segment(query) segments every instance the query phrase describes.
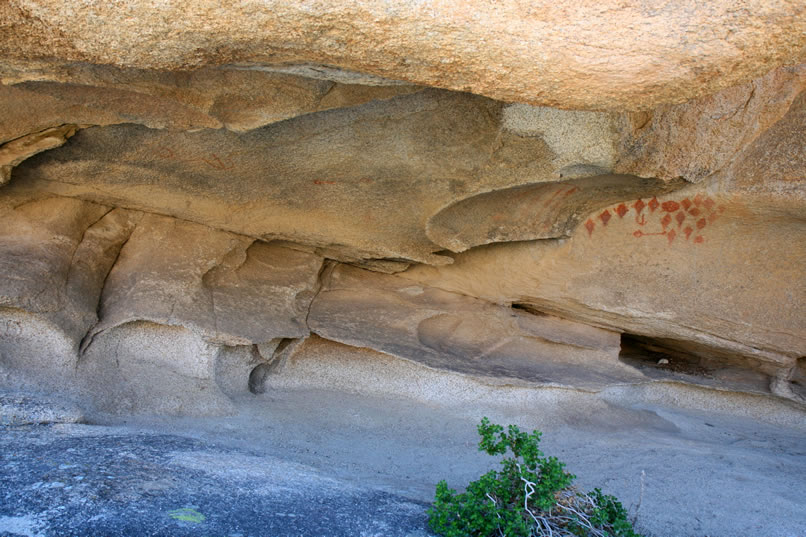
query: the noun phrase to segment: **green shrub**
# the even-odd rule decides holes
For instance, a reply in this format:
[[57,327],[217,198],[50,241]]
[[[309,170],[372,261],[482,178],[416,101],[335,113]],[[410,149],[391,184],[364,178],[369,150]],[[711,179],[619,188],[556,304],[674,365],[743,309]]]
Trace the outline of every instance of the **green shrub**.
[[429,524],[437,534],[447,537],[527,537],[531,536],[624,537],[642,537],[635,533],[624,508],[615,497],[603,494],[598,488],[588,494],[579,493],[571,485],[575,477],[564,470],[565,465],[553,457],[546,457],[538,448],[542,434],[537,430],[528,435],[512,424],[506,428],[492,423],[485,417],[477,427],[480,435],[479,450],[494,456],[505,456],[509,450],[513,456],[503,458],[500,471],[490,471],[468,485],[465,492],[459,493],[449,487],[444,480],[438,483],[433,507],[428,510]]

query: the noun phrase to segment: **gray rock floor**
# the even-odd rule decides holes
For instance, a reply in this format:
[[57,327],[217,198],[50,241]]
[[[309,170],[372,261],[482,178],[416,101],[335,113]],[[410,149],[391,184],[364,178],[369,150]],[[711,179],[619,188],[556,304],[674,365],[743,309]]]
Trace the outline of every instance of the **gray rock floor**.
[[104,536],[279,536],[330,535],[334,536],[425,535],[425,505],[395,495],[324,477],[305,467],[249,451],[214,447],[207,442],[166,434],[153,434],[76,425],[48,425],[8,428],[3,431],[0,476],[0,535],[53,536],[93,535]]
[[502,422],[543,429],[543,450],[567,463],[583,490],[598,486],[618,496],[637,518],[637,528],[651,536],[706,536],[803,537],[806,533],[806,431],[716,413],[664,408],[618,408],[592,413],[568,408],[562,416],[549,420],[540,408],[498,408],[482,400],[456,409],[399,398],[383,398],[322,390],[287,389],[238,401],[238,417],[107,420],[102,424],[5,425],[0,432],[0,536],[255,536],[427,536],[425,511],[437,481],[444,478],[456,489],[496,464],[493,459],[477,452],[475,426],[482,414]]

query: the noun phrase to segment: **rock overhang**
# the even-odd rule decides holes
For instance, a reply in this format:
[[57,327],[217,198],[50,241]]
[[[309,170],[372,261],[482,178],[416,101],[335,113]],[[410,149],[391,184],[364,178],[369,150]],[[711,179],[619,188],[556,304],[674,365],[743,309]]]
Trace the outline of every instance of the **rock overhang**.
[[[250,372],[279,367],[309,333],[459,372],[586,389],[670,379],[802,400],[806,334],[803,221],[806,90],[802,5],[725,4],[648,10],[630,6],[602,11],[507,3],[494,14],[467,3],[441,2],[426,14],[411,4],[343,3],[326,9],[255,3],[256,20],[244,21],[241,10],[194,3],[181,20],[162,17],[144,35],[131,32],[154,18],[147,2],[130,2],[127,15],[81,4],[11,2],[0,9],[0,23],[19,31],[21,39],[0,41],[6,59],[0,61],[0,162],[3,166],[0,300],[2,365],[24,381],[44,379],[67,390],[73,386],[108,411],[192,412],[193,395],[149,408],[148,388],[167,394],[185,383],[198,393],[197,412],[227,412],[227,396],[251,389]],[[620,349],[619,337],[667,357],[688,367],[652,368]],[[631,21],[632,40],[595,31],[614,27],[617,17]],[[287,36],[267,31],[282,20],[294,21]],[[129,395],[124,406],[113,397],[116,384]],[[727,36],[712,34],[717,22],[729,30]],[[697,47],[679,32],[690,27]],[[440,51],[422,39],[439,37]],[[100,382],[113,391],[92,392]],[[246,33],[259,19],[262,31]],[[150,383],[170,368],[169,378]]]

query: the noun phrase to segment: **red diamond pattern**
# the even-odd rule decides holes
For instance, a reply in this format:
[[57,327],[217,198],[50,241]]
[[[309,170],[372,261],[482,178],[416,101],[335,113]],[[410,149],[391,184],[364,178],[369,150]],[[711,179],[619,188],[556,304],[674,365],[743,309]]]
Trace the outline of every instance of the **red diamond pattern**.
[[664,231],[669,224],[670,224],[672,219],[670,215],[667,213],[661,221]]
[[585,225],[586,228],[589,234],[590,237],[595,227],[595,225],[594,221],[589,218],[584,225]]
[[619,217],[623,219],[624,216],[629,210],[625,204],[621,203],[615,210]]
[[708,198],[706,198],[703,203],[709,211],[712,210],[713,207],[715,203],[712,199]]
[[689,211],[689,212],[691,215],[696,217],[697,216],[700,214],[700,210],[698,208],[694,207],[692,207]]
[[704,238],[703,237],[698,235],[698,236],[695,237],[694,242],[695,243],[702,243],[704,242]]
[[701,194],[697,194],[694,198],[693,201],[694,205],[698,207],[702,202],[703,201],[702,196]]
[[606,209],[599,215],[599,217],[605,226],[606,226],[608,222],[611,218],[612,217],[610,212]]
[[688,198],[686,198],[681,201],[681,204],[685,210],[688,210],[692,203]]
[[656,197],[652,197],[654,198],[649,202],[648,206],[649,206],[651,212],[654,212],[660,205]]
[[667,233],[667,238],[670,244],[673,242],[676,236],[676,234],[675,230],[672,230]]
[[702,229],[706,226],[706,222],[707,223],[705,218],[701,218],[703,219],[698,220],[696,224],[696,225],[698,229]]
[[688,240],[693,230],[690,226],[688,226],[683,230],[686,236],[686,240]]
[[679,227],[681,226],[686,217],[685,213],[683,211],[679,211],[675,216],[675,218],[677,222]]
[[632,206],[636,211],[639,215],[641,213],[643,209],[646,205],[641,199],[638,199]]

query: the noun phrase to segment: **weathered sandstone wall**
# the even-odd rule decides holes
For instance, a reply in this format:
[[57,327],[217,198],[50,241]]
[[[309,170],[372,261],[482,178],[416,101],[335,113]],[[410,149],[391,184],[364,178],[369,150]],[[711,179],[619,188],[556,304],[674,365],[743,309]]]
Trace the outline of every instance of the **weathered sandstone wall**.
[[722,2],[707,6],[685,2],[662,8],[584,2],[576,9],[512,1],[493,9],[473,2],[304,4],[263,2],[222,9],[217,2],[174,3],[167,7],[137,0],[118,10],[81,3],[10,1],[0,6],[0,341],[0,382],[67,392],[106,412],[232,413],[231,395],[260,390],[308,336],[387,353],[434,367],[530,385],[565,386],[588,390],[671,381],[778,397],[802,407],[806,393],[806,19],[803,3]]

